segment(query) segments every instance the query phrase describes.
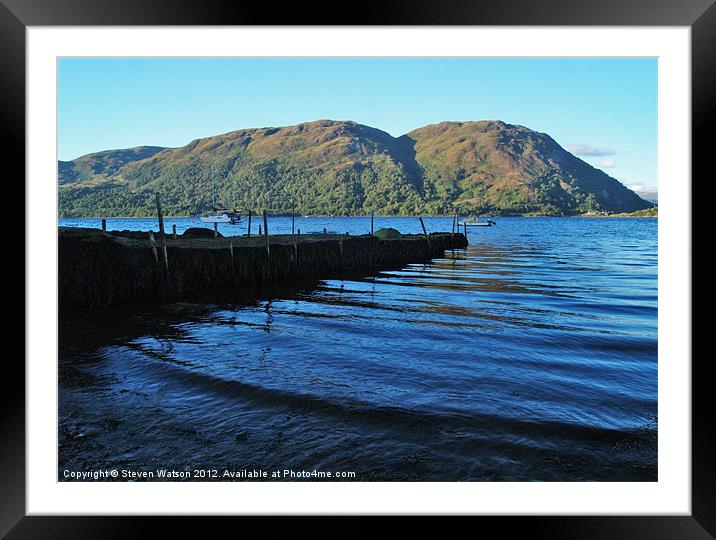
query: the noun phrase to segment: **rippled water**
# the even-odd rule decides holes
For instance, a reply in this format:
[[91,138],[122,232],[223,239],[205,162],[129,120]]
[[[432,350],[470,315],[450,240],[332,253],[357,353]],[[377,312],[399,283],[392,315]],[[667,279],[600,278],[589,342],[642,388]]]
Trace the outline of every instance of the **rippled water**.
[[[115,310],[61,322],[59,372],[59,472],[109,468],[141,470],[170,469],[353,471],[356,480],[543,481],[611,480],[657,480],[657,220],[642,219],[500,218],[497,226],[469,231],[469,249],[445,253],[444,258],[396,271],[216,295],[209,301]],[[304,231],[364,232],[371,226],[367,218],[300,218],[295,225]],[[420,231],[417,218],[381,218],[375,228],[391,226],[407,233]],[[152,220],[109,220],[110,229],[157,229]],[[450,230],[450,218],[426,219],[429,230]],[[270,232],[290,231],[290,218],[274,218]],[[99,220],[65,220],[60,225],[98,226]],[[180,231],[192,224],[187,219],[173,221]]]

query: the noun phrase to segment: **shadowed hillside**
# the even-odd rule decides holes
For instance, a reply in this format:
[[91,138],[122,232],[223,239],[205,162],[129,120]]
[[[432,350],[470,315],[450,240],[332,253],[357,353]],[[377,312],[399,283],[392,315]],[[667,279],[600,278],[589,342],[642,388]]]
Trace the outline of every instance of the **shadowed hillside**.
[[287,127],[246,129],[197,140],[179,148],[143,147],[97,153],[59,164],[59,209],[61,217],[106,216],[145,216],[154,214],[154,191],[160,191],[167,215],[196,215],[211,207],[211,168],[215,169],[219,203],[242,210],[267,208],[276,212],[289,212],[294,203],[299,214],[361,215],[374,209],[378,214],[523,213],[570,214],[594,210],[614,212],[634,211],[650,206],[622,184],[567,152],[547,135],[497,121],[467,122],[446,122],[424,127],[397,138],[377,129],[348,121],[321,120]]
[[117,150],[110,150],[86,155],[72,161],[59,161],[58,164],[60,185],[72,182],[84,182],[105,179],[113,175],[127,164],[150,157],[165,148],[152,146],[142,146],[134,148]]

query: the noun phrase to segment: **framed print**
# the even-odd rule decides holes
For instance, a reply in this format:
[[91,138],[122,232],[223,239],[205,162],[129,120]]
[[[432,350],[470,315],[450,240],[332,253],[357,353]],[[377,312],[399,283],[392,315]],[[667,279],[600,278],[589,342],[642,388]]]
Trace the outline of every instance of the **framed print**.
[[65,0],[54,3],[4,1],[1,8],[4,116],[15,156],[25,155],[26,361],[5,393],[2,532],[10,538],[134,534],[147,524],[124,516],[350,515],[345,532],[360,534],[362,515],[496,515],[500,529],[549,537],[713,537],[714,477],[709,455],[708,378],[691,350],[692,176],[705,169],[707,119],[711,117],[715,8],[707,1],[672,4],[533,2],[418,4],[386,3],[347,22],[313,17],[320,5],[292,7],[278,14],[257,6],[152,2],[112,6]]

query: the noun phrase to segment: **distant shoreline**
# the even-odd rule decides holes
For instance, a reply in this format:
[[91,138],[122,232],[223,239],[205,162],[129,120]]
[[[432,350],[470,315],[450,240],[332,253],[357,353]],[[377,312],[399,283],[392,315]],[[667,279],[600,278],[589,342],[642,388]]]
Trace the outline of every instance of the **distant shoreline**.
[[578,217],[593,218],[623,218],[632,219],[637,218],[658,219],[658,208],[654,207],[649,209],[641,210],[633,212],[611,214],[607,215],[599,214],[583,214]]
[[[658,219],[658,213],[651,215],[642,215],[642,212],[648,211],[639,211],[631,213],[605,214],[585,214],[563,215],[539,215],[521,214],[507,215],[481,214],[480,217],[491,218],[600,218],[645,218]],[[59,220],[98,220],[105,219],[110,220],[157,219],[156,215],[148,216],[112,216],[106,217],[102,216],[86,217],[60,217]],[[414,215],[376,215],[373,217],[377,219],[396,218],[414,218],[418,217],[435,218],[452,218],[454,215],[434,215],[416,214]],[[298,219],[317,218],[370,218],[370,215],[352,215],[340,216],[318,215],[297,215],[294,217]],[[163,219],[194,219],[195,216],[163,216]],[[271,217],[291,217],[291,214],[267,214]],[[256,218],[261,218],[262,214],[251,214]],[[464,217],[468,214],[458,214],[458,217]]]
[[597,215],[585,215],[575,216],[573,217],[586,218],[601,218],[624,219],[658,219],[658,215],[649,216],[645,216],[626,214],[616,214],[614,215],[603,215],[605,216]]

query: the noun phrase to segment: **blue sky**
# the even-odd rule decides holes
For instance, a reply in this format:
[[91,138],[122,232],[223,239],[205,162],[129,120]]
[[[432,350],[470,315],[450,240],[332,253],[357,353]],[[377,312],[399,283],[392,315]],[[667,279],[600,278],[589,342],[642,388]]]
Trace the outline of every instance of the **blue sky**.
[[192,140],[243,128],[281,126],[319,119],[354,120],[398,136],[423,125],[448,120],[498,119],[550,134],[559,144],[636,190],[657,190],[657,59],[647,58],[260,58],[63,58],[58,61],[58,119],[59,159],[68,160],[100,150],[146,145],[181,146]]

